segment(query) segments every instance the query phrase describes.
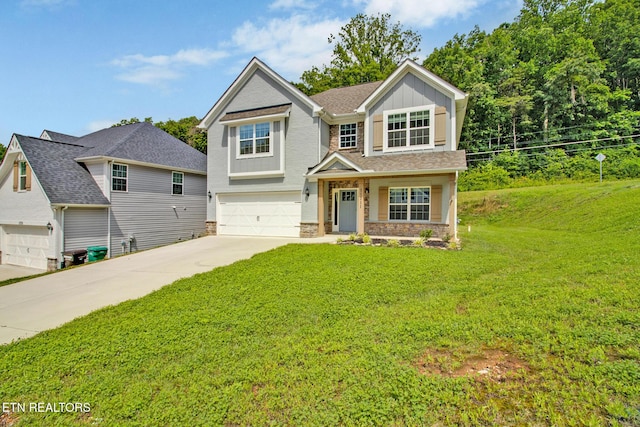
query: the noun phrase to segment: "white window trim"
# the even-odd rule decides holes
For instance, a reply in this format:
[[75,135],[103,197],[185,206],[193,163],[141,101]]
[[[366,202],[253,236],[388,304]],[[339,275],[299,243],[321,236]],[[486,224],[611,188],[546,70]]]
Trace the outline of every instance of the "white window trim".
[[[110,186],[111,192],[117,192],[124,193],[128,192],[128,180],[129,176],[128,169],[128,165],[124,164],[117,163],[113,163],[111,164],[110,173]],[[126,176],[125,178],[119,177],[114,177],[113,173],[114,171],[114,166],[117,166],[124,166],[126,171]],[[120,179],[124,179],[125,181],[126,190],[118,190],[114,189],[114,178]]]
[[[357,148],[358,144],[358,124],[357,122],[354,122],[350,123],[343,123],[338,125],[338,149],[341,150],[345,150]],[[355,127],[355,132],[353,136],[355,136],[355,145],[346,147],[343,147],[342,135],[341,131],[341,127],[346,125],[354,125]]]
[[[28,165],[26,161],[27,160],[19,160],[18,163],[18,192],[26,192],[27,182],[27,171]],[[25,172],[26,173],[22,174],[22,165],[26,166],[25,167]],[[24,179],[24,187],[23,184],[23,177]]]
[[[184,194],[184,172],[172,171],[171,176],[171,195],[179,196],[183,196]],[[174,182],[174,174],[179,174],[182,176],[182,180],[180,184],[182,191],[181,193],[174,193],[174,185],[178,185],[178,184]]]
[[[388,191],[387,200],[387,217],[389,222],[402,222],[427,223],[431,222],[432,212],[432,205],[431,201],[432,193],[432,186],[418,185],[411,186],[399,186],[389,187]],[[411,188],[428,188],[429,190],[429,216],[428,220],[411,220]],[[392,189],[407,189],[407,219],[391,219],[391,203],[390,198]],[[395,205],[400,205],[396,203]]]
[[[272,157],[274,154],[274,149],[273,145],[274,141],[273,132],[273,120],[267,120],[265,121],[262,117],[258,120],[254,120],[235,124],[236,130],[236,160],[245,159],[265,157]],[[269,151],[264,153],[255,153],[256,145],[255,126],[266,122],[269,126]],[[253,154],[240,154],[240,126],[247,126],[251,124],[254,128],[253,135]]]
[[[418,150],[432,149],[435,148],[435,105],[428,105],[424,106],[414,107],[384,111],[383,116],[383,152],[413,151]],[[408,125],[409,123],[409,113],[419,111],[429,111],[429,144],[412,146],[409,145],[410,137],[409,133],[410,129]],[[398,114],[403,114],[403,113],[407,115],[407,131],[406,139],[407,145],[402,147],[388,147],[388,119],[389,115]]]

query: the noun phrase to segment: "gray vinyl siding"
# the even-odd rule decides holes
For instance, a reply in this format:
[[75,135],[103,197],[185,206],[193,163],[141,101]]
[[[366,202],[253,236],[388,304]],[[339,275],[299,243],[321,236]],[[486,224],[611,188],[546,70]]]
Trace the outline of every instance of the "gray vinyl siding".
[[[208,130],[208,189],[212,194],[212,200],[207,202],[207,220],[216,221],[216,195],[223,193],[290,191],[299,191],[303,202],[303,212],[305,211],[303,194],[305,182],[304,174],[321,160],[319,144],[320,118],[313,117],[311,108],[293,96],[261,70],[257,71],[221,111]],[[228,135],[228,127],[218,121],[225,113],[284,104],[292,103],[289,117],[284,119],[284,145],[284,176],[242,179],[230,179],[229,174],[238,171],[234,165],[229,172],[229,163],[235,164],[235,147],[230,146]],[[257,162],[253,166],[248,161],[243,172],[261,172],[268,167]],[[280,159],[280,155],[274,154],[274,158],[266,161]]]
[[99,187],[106,196],[108,193],[108,188],[106,187],[110,185],[110,176],[107,175],[107,162],[102,163],[86,164],[88,170]]
[[[129,236],[135,236],[133,251],[147,249],[191,238],[204,233],[206,210],[206,177],[184,172],[184,195],[171,195],[172,181],[172,171],[128,164],[128,192],[111,192],[111,255],[115,256],[130,251]],[[126,247],[122,246],[122,241],[126,241]]]
[[90,246],[107,246],[108,232],[108,208],[70,208],[65,210],[64,215],[64,251],[81,249],[85,249]]
[[[405,77],[386,93],[368,112],[368,135],[373,136],[373,117],[382,114],[386,111],[422,106],[431,105],[441,106],[446,108],[446,120],[447,124],[446,133],[446,137],[447,141],[445,145],[436,147],[431,151],[449,151],[452,149],[451,120],[451,114],[454,107],[452,99],[428,84],[415,75],[408,73]],[[374,152],[372,149],[372,144],[369,145],[368,155],[382,155],[382,151]]]

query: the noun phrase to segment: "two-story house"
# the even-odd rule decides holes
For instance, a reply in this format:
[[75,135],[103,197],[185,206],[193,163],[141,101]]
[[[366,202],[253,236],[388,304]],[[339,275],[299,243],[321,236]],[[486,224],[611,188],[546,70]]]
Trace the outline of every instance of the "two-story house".
[[0,167],[0,262],[52,270],[63,264],[63,252],[84,249],[90,246],[106,246],[110,257],[188,239],[204,233],[206,194],[206,156],[184,143],[149,123],[137,123],[124,126],[110,128],[79,137],[44,130],[39,138],[13,134]]
[[393,74],[383,81],[330,90],[308,97],[257,58],[253,58],[247,66],[206,115],[199,126],[208,130],[208,185],[207,229],[209,234],[289,236],[313,237],[331,233],[367,233],[371,235],[417,236],[422,229],[432,229],[435,236],[456,236],[457,173],[466,169],[465,152],[457,148],[469,96],[411,60],[404,61]]

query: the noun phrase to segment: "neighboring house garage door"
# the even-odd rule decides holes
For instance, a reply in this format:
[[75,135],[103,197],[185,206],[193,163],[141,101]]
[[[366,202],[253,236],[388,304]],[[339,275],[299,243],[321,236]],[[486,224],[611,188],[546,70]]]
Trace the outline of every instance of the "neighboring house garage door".
[[2,262],[6,264],[11,264],[35,268],[43,270],[47,268],[47,255],[49,251],[50,240],[48,231],[46,227],[30,226],[13,226],[5,225],[1,227],[4,234],[4,247],[2,257]]
[[223,235],[279,236],[288,237],[299,237],[301,216],[301,192],[289,192],[279,193],[243,194],[218,194],[219,211],[218,234]]

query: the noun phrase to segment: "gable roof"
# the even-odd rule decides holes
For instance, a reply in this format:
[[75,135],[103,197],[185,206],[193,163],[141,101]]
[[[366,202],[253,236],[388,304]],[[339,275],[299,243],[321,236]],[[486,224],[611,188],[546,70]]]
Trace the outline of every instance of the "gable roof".
[[408,73],[412,73],[427,83],[454,100],[455,104],[456,130],[457,144],[460,138],[468,101],[468,94],[462,91],[435,74],[429,71],[412,60],[407,59],[375,90],[363,101],[356,111],[359,113],[363,113]]
[[98,205],[109,206],[109,202],[88,171],[73,159],[84,152],[86,148],[76,145],[20,135],[13,135],[17,140],[32,170],[49,200],[53,204],[88,205]]
[[104,158],[133,161],[140,163],[195,172],[206,173],[206,155],[165,132],[161,129],[148,122],[143,122],[103,129],[77,139],[74,144],[85,147],[85,150],[76,157],[76,161],[85,161],[98,158]]
[[[367,175],[368,176],[382,176],[391,174],[395,175],[421,173],[442,173],[467,170],[466,155],[464,149],[454,151],[422,152],[399,154],[390,154],[382,156],[373,156],[363,157],[361,153],[341,152],[330,153],[322,162],[310,169],[306,176],[309,178],[316,177]],[[335,163],[339,163],[345,167],[335,168]]]
[[226,105],[240,90],[249,79],[257,70],[261,70],[278,83],[294,97],[301,101],[312,109],[314,115],[319,114],[322,109],[318,104],[292,84],[287,81],[256,57],[253,57],[245,68],[204,117],[198,127],[204,129],[208,128]]
[[40,137],[42,139],[46,139],[59,142],[70,143],[74,143],[80,138],[78,137],[61,133],[48,130],[44,129]]
[[311,98],[323,107],[326,112],[332,115],[353,114],[358,107],[384,82],[382,81],[378,81],[340,88],[334,88],[311,96]]

